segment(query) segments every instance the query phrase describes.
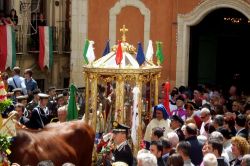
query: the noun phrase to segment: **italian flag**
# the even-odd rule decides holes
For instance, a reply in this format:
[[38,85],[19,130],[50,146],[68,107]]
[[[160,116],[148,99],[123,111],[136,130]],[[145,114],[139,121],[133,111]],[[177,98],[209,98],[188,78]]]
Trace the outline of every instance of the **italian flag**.
[[16,62],[16,43],[15,32],[13,26],[7,25],[5,26],[0,26],[0,71],[5,71],[6,68],[10,67],[11,69],[15,66]]
[[39,65],[42,70],[46,65],[48,68],[49,70],[52,66],[53,62],[53,51],[52,34],[52,27],[46,26],[39,26]]

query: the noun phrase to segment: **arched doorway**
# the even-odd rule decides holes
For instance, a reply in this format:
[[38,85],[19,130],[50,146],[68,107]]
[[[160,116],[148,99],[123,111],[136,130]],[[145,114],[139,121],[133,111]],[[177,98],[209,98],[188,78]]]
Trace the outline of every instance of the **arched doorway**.
[[221,8],[208,14],[199,24],[190,27],[190,34],[189,57],[189,73],[188,82],[189,86],[196,85],[199,83],[208,83],[218,85],[225,87],[231,84],[234,75],[237,74],[241,77],[241,86],[247,86],[249,78],[246,78],[250,75],[247,68],[246,68],[249,64],[250,48],[249,50],[250,42],[250,21],[241,13],[233,9],[229,8]]
[[177,47],[176,68],[176,86],[185,85],[187,86],[189,81],[189,60],[190,56],[189,52],[190,44],[190,28],[198,24],[207,16],[211,13],[217,10],[224,8],[228,8],[233,9],[241,13],[249,19],[250,19],[250,4],[242,0],[204,0],[206,1],[202,1],[202,3],[189,13],[185,14],[179,14],[177,19],[178,23],[177,36]]

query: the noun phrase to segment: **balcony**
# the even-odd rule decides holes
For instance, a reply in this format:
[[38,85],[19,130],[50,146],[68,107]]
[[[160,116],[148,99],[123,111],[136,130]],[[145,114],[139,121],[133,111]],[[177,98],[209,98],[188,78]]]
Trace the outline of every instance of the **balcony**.
[[[27,39],[27,49],[29,53],[39,53],[39,35],[36,31],[35,33],[30,34]],[[53,52],[57,53],[58,51],[58,43],[57,32],[57,28],[53,26],[52,28],[52,32],[53,38],[52,36],[53,48]]]
[[[21,55],[28,52],[28,53],[37,54],[39,53],[39,38],[37,33],[30,33],[28,30],[28,33],[24,33],[23,27],[19,25],[15,27],[16,31],[16,51],[17,55]],[[54,26],[52,29],[53,39],[52,37],[53,43],[53,52],[56,53],[62,54],[63,53],[70,53],[70,29],[68,28],[63,27],[59,28]]]

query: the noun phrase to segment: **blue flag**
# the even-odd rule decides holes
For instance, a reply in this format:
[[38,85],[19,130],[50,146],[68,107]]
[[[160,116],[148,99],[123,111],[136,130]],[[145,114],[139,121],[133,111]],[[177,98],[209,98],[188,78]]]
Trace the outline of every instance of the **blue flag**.
[[145,59],[145,55],[144,55],[141,43],[138,43],[137,54],[136,59],[137,61],[140,66],[144,63]]
[[101,56],[104,56],[108,54],[109,52],[110,54],[110,50],[109,39],[106,44],[106,46],[103,52],[103,55]]

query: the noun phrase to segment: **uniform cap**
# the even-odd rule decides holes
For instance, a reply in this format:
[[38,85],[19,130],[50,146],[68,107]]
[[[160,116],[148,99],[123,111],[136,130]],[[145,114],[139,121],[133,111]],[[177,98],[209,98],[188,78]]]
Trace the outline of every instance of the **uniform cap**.
[[17,91],[22,92],[22,88],[16,88],[11,91],[15,92],[19,92]]
[[38,96],[41,98],[49,98],[49,95],[43,93],[39,93]]
[[64,97],[63,94],[59,94],[56,98],[56,100],[57,100]]
[[124,132],[128,133],[128,130],[131,128],[123,124],[120,124],[116,121],[114,121],[113,124],[113,133],[116,132],[114,133],[120,132]]
[[28,95],[24,95],[16,97],[17,100],[23,100],[28,98]]

